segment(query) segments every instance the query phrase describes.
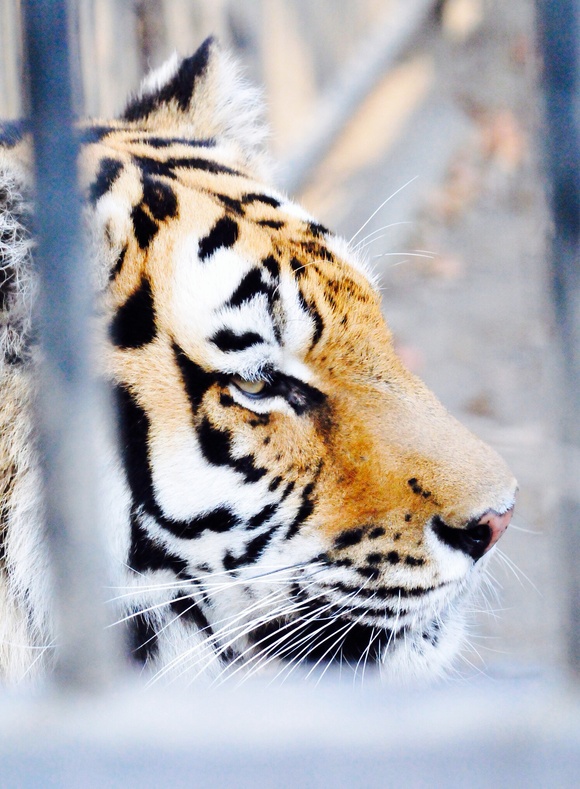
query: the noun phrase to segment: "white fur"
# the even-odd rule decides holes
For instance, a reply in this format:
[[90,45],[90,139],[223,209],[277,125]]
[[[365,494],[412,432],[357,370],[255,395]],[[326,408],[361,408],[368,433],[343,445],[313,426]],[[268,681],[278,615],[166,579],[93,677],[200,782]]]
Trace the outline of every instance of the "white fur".
[[171,81],[177,72],[180,64],[180,59],[175,51],[163,64],[146,75],[142,82],[139,90],[137,94],[138,98],[154,94]]
[[0,187],[5,192],[8,210],[0,211],[0,278],[9,280],[10,286],[14,288],[14,295],[10,297],[9,312],[0,313],[0,359],[9,353],[19,357],[24,351],[24,338],[30,332],[32,308],[36,292],[36,283],[32,276],[30,261],[32,242],[22,223],[23,217],[30,213],[30,208],[22,194],[22,179],[17,179],[13,171],[4,168],[0,157]]

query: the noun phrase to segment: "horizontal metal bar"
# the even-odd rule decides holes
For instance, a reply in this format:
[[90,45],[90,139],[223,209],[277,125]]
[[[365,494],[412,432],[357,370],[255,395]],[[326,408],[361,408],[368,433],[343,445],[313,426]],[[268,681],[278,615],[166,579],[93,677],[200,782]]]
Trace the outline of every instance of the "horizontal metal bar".
[[132,689],[100,699],[33,708],[23,704],[11,707],[4,702],[0,725],[0,784],[3,789],[30,789],[57,786],[61,789],[183,787],[317,789],[321,787],[379,789],[387,787],[465,789],[511,788],[576,789],[580,772],[580,699],[564,684],[543,680],[487,680],[404,692],[388,688],[371,678],[362,689],[340,681],[336,673],[317,686],[294,680],[277,687],[250,682],[242,687],[198,690],[191,688]]

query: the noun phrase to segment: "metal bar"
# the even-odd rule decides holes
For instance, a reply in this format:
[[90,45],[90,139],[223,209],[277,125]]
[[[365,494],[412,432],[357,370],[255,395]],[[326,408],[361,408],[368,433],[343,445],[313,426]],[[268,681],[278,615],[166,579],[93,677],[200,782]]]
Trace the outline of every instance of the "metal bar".
[[562,530],[565,542],[564,559],[569,568],[568,611],[568,657],[571,670],[580,678],[580,383],[580,47],[580,0],[538,0],[538,27],[544,67],[545,109],[546,128],[545,147],[551,206],[554,222],[554,234],[552,242],[552,272],[553,294],[563,366],[564,399],[561,430],[562,442],[566,450],[564,465],[565,480],[561,505]]
[[31,120],[35,153],[36,197],[35,230],[38,243],[36,258],[41,288],[38,315],[42,352],[41,378],[39,391],[40,451],[45,490],[46,540],[52,567],[58,631],[56,681],[60,688],[93,688],[103,684],[113,664],[104,626],[103,586],[96,506],[95,417],[99,405],[89,361],[91,354],[88,325],[91,308],[91,273],[82,252],[76,167],[77,146],[72,126],[73,116],[69,61],[67,0],[28,0],[24,2],[25,40]]
[[337,84],[324,101],[309,132],[302,135],[309,143],[287,157],[280,168],[280,182],[291,193],[296,192],[306,184],[316,164],[320,162],[356,110],[380,79],[402,54],[419,31],[437,4],[437,0],[408,0],[394,13],[390,8],[385,21],[370,41],[365,41],[356,55],[348,64]]

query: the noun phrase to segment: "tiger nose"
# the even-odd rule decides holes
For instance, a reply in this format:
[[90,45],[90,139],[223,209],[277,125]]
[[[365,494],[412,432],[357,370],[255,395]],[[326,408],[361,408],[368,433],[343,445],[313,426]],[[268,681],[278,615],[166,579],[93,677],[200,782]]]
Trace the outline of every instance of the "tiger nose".
[[487,546],[482,553],[487,553],[500,538],[506,530],[511,520],[513,512],[513,507],[501,514],[494,511],[490,510],[482,516],[478,522],[477,526],[489,527],[489,537]]
[[473,521],[464,528],[456,528],[448,526],[442,519],[436,516],[433,521],[433,528],[438,537],[445,543],[456,550],[460,550],[470,556],[476,561],[492,548],[506,530],[511,520],[513,510],[513,506],[504,513],[499,513],[491,509],[484,513],[477,521]]

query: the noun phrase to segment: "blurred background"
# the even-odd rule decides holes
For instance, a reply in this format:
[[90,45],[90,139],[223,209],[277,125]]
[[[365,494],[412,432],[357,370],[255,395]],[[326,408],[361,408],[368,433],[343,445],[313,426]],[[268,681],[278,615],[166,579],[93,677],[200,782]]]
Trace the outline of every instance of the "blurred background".
[[[564,668],[572,624],[564,546],[557,520],[563,485],[577,486],[577,480],[563,476],[558,336],[552,297],[549,245],[551,222],[545,190],[540,66],[532,0],[97,0],[80,0],[75,6],[72,42],[77,75],[78,114],[107,117],[119,112],[148,69],[159,65],[175,50],[186,56],[212,32],[237,53],[248,76],[265,90],[278,185],[294,194],[319,220],[363,248],[380,276],[385,315],[395,334],[398,351],[409,367],[423,378],[453,414],[506,457],[521,485],[516,514],[492,568],[493,587],[476,615],[471,649],[466,652],[461,674],[511,678],[551,677]],[[21,116],[22,53],[19,0],[2,0],[0,7],[0,118]]]
[[[533,11],[531,0],[448,0],[444,3],[377,0],[82,0],[77,6],[73,39],[78,79],[78,114],[107,118],[119,112],[147,69],[160,65],[174,50],[187,55],[211,32],[236,51],[249,77],[265,89],[278,184],[289,189],[318,219],[350,239],[387,198],[391,197],[356,237],[380,275],[386,316],[396,336],[400,354],[457,417],[506,456],[521,484],[516,514],[493,570],[499,596],[489,595],[473,636],[473,652],[465,657],[480,670],[522,673],[559,666],[563,658],[564,588],[556,525],[558,490],[556,423],[558,412],[547,252],[548,218],[539,150],[540,108]],[[19,37],[19,1],[1,0],[0,117],[15,118],[21,115],[22,48]]]

